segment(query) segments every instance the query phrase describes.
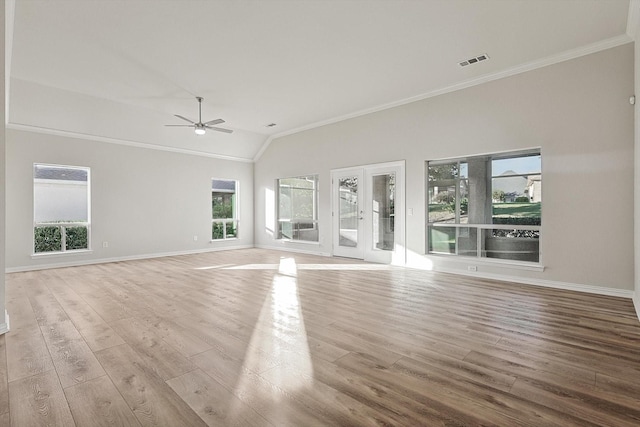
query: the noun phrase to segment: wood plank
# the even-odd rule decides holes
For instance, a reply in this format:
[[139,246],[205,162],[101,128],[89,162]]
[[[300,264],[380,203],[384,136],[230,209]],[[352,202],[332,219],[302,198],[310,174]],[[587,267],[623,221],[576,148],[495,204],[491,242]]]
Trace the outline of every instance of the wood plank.
[[632,398],[626,398],[619,396],[614,400],[608,399],[606,395],[597,392],[594,388],[578,389],[537,380],[519,378],[512,388],[511,393],[528,400],[582,419],[585,423],[589,422],[600,425],[636,426],[640,425],[640,400]]
[[98,351],[96,355],[116,387],[143,426],[206,426],[203,420],[150,368],[145,365],[145,361],[133,350],[126,344]]
[[139,427],[140,424],[130,409],[109,378],[105,375],[67,388],[64,391],[66,398],[68,402],[75,421],[78,426],[123,426]]
[[484,367],[508,374],[517,377],[525,377],[547,379],[556,379],[559,377],[564,381],[581,385],[593,385],[595,382],[596,372],[582,367],[578,367],[558,361],[551,361],[530,355],[526,353],[518,351],[509,351],[496,347],[486,349],[486,352],[471,351],[464,360],[467,362],[480,367]]
[[[397,389],[400,384],[395,382],[389,385],[383,384],[368,371],[366,375],[335,364],[320,362],[313,365],[314,379],[348,396],[387,417],[393,420],[392,425],[478,425],[478,418],[468,416],[456,410],[454,405],[442,405],[435,400],[423,397],[417,399],[415,395],[408,396]],[[360,359],[367,359],[367,355],[352,353],[337,361],[343,363],[351,358]],[[374,364],[382,370],[388,369],[378,359],[371,357]],[[504,425],[509,425],[505,422],[505,417],[499,417]]]
[[246,405],[219,383],[198,369],[167,381],[169,385],[209,426],[273,426],[250,407]]
[[[249,371],[243,371],[238,378],[238,382],[234,390],[234,394],[275,426],[349,425],[399,425],[395,419],[378,413],[373,408],[365,412],[357,409],[366,405],[364,405],[346,395],[339,393],[334,390],[329,393],[330,387],[321,385],[316,389],[309,386],[309,378],[305,379],[297,389],[288,389],[276,386],[261,376]],[[346,397],[341,404],[334,407],[324,403],[330,396],[336,394]],[[325,399],[314,399],[313,390],[317,390],[318,394],[323,395]],[[345,417],[344,411],[354,410],[351,417]]]
[[159,336],[144,326],[144,323],[135,319],[126,319],[124,320],[111,323],[113,328],[144,361],[145,365],[147,366],[165,380],[176,377],[193,370],[196,368],[190,361],[179,352],[170,346]]
[[[259,375],[276,388],[288,392],[288,396],[299,404],[312,409],[317,413],[316,417],[320,420],[328,420],[323,424],[336,425],[352,425],[367,426],[398,425],[398,417],[385,414],[334,388],[316,379],[312,371],[300,372],[298,368],[285,369],[281,365]],[[277,409],[278,401],[274,404]]]
[[46,372],[52,370],[54,367],[52,359],[39,327],[35,325],[18,328],[13,328],[5,335],[6,339],[7,366],[9,382],[22,378]]
[[602,373],[596,373],[596,385],[597,389],[615,394],[621,394],[629,396],[634,396],[640,400],[640,381],[637,381],[637,378],[622,379],[613,377]]
[[109,277],[104,277],[97,275],[89,269],[83,269],[86,273],[86,277],[78,277],[68,272],[63,277],[66,284],[83,298],[89,305],[104,321],[108,323],[112,321],[130,318],[132,314],[125,306],[108,294],[105,290],[110,284]]
[[11,412],[11,425],[16,427],[29,426],[76,426],[61,386],[54,370],[43,373],[14,381],[9,384]]
[[[244,356],[232,356],[216,348],[190,358],[191,361],[215,380],[230,389],[234,389],[241,375],[246,371],[253,373],[258,373],[253,369],[257,369],[250,361],[245,365]],[[278,362],[273,362],[269,360],[267,363],[262,362],[260,370],[264,372],[275,366]]]
[[48,287],[69,318],[74,324],[92,351],[98,351],[102,349],[118,345],[125,343],[98,314],[74,291],[62,281],[53,283],[49,283]]
[[6,336],[1,334],[0,339],[0,414],[5,414],[9,412],[9,399],[8,376],[7,360],[6,345]]
[[[6,335],[7,366],[9,381],[44,372],[53,368],[51,357],[45,343],[30,302],[24,291],[20,291],[20,296],[16,296],[7,307],[11,322],[11,329]],[[26,282],[24,275],[20,274],[20,283]]]
[[[545,425],[579,426],[596,425],[588,422],[583,419],[566,414],[562,411],[539,404],[533,404],[527,400],[502,391],[468,379],[422,362],[407,358],[403,358],[390,369],[392,381],[397,381],[411,393],[427,393],[430,398],[448,407],[453,406],[467,416],[474,416],[486,421],[495,418],[494,422],[499,425],[509,425],[513,424],[534,426]],[[371,366],[370,362],[360,359],[351,364],[352,369],[362,369],[362,364],[366,368],[367,364]],[[461,400],[469,402],[463,406],[454,406]],[[381,375],[384,373],[376,369],[375,373]],[[382,381],[387,381],[383,377],[379,377]],[[507,417],[501,421],[500,417]],[[343,363],[349,362],[345,359]]]
[[[0,425],[30,417],[39,420],[38,407],[14,406],[14,387],[44,377],[68,403],[79,425],[117,422],[146,425],[479,425],[571,426],[610,425],[637,425],[640,421],[640,389],[634,379],[640,376],[640,326],[630,300],[448,274],[369,264],[360,261],[255,249],[248,249],[9,274],[6,281],[7,306],[13,329],[0,339],[0,413],[3,409],[2,384],[8,382],[10,408],[0,415]],[[75,355],[81,360],[97,360],[99,368],[85,375],[73,371]],[[283,258],[295,260],[296,274],[283,274],[277,270]],[[2,338],[6,348],[6,380],[2,379]]]
[[45,286],[41,290],[32,289],[30,300],[39,323],[46,344],[63,388],[105,375],[104,371],[88,346],[72,322],[67,317],[65,312]]
[[206,351],[212,348],[209,344],[201,339],[187,327],[181,326],[172,319],[161,318],[153,314],[147,314],[141,318],[147,328],[157,334],[167,343],[177,350],[182,354],[187,357]]

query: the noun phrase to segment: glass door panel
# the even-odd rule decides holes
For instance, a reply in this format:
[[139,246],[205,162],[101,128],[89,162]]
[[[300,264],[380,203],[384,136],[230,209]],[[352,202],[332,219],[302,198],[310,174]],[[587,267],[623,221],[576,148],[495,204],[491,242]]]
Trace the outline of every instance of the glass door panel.
[[395,229],[394,205],[395,197],[395,173],[387,173],[389,174],[377,175],[372,176],[372,207],[372,249],[379,250],[394,251]]
[[360,259],[364,258],[364,241],[363,226],[364,222],[363,201],[364,192],[363,190],[364,180],[362,168],[351,168],[332,172],[332,213],[333,255]]
[[358,234],[359,222],[362,216],[359,208],[358,197],[358,176],[347,177],[339,178],[338,182],[339,200],[339,246],[348,247],[358,247]]

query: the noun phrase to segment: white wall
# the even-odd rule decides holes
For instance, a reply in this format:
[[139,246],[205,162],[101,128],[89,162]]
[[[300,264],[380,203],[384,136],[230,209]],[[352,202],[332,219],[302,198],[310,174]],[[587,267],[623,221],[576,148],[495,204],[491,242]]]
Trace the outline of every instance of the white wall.
[[[414,264],[467,273],[467,265],[477,263],[449,257],[425,256],[425,161],[430,160],[537,147],[541,147],[544,187],[541,250],[545,268],[543,272],[478,264],[478,274],[509,277],[549,284],[573,284],[590,286],[630,295],[634,281],[633,228],[633,109],[627,100],[633,92],[633,43],[474,87],[276,139],[255,165],[256,245],[331,253],[330,169],[406,159],[406,207],[415,213],[406,217],[408,255]],[[266,195],[271,194],[275,178],[313,173],[320,174],[320,243],[314,246],[275,241],[269,231],[273,215]]]
[[[253,164],[133,147],[102,142],[8,129],[7,134],[7,188],[6,192],[7,214],[7,245],[6,266],[9,271],[48,265],[73,264],[112,259],[132,258],[162,254],[247,246],[253,246]],[[33,163],[41,163],[91,167],[91,231],[92,253],[33,256]],[[211,181],[212,177],[234,179],[240,182],[239,207],[240,211],[239,238],[235,240],[210,242],[211,232]],[[102,242],[108,242],[108,248],[102,248]]]

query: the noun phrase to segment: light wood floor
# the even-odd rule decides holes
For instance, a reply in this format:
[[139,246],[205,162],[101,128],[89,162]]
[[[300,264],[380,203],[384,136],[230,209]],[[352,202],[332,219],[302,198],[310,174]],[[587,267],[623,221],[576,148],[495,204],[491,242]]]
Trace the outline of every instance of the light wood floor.
[[7,303],[12,330],[0,338],[0,426],[128,426],[345,426],[349,425],[424,426],[524,425],[535,426],[640,426],[640,325],[629,300],[390,267],[345,260],[252,249],[11,274],[7,275]]

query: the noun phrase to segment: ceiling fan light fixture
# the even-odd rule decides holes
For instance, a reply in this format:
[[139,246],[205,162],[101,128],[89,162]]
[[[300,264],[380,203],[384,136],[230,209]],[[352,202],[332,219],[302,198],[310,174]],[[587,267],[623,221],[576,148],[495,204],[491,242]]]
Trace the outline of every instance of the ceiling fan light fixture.
[[202,120],[201,108],[203,99],[202,97],[195,97],[198,102],[198,123],[192,120],[180,115],[173,115],[180,119],[189,123],[190,124],[178,124],[176,125],[172,124],[168,124],[164,126],[181,127],[192,127],[197,135],[202,135],[206,134],[206,129],[210,129],[221,132],[226,133],[233,133],[233,131],[229,129],[222,128],[214,126],[226,122],[222,119],[216,119],[208,121],[203,123]]

